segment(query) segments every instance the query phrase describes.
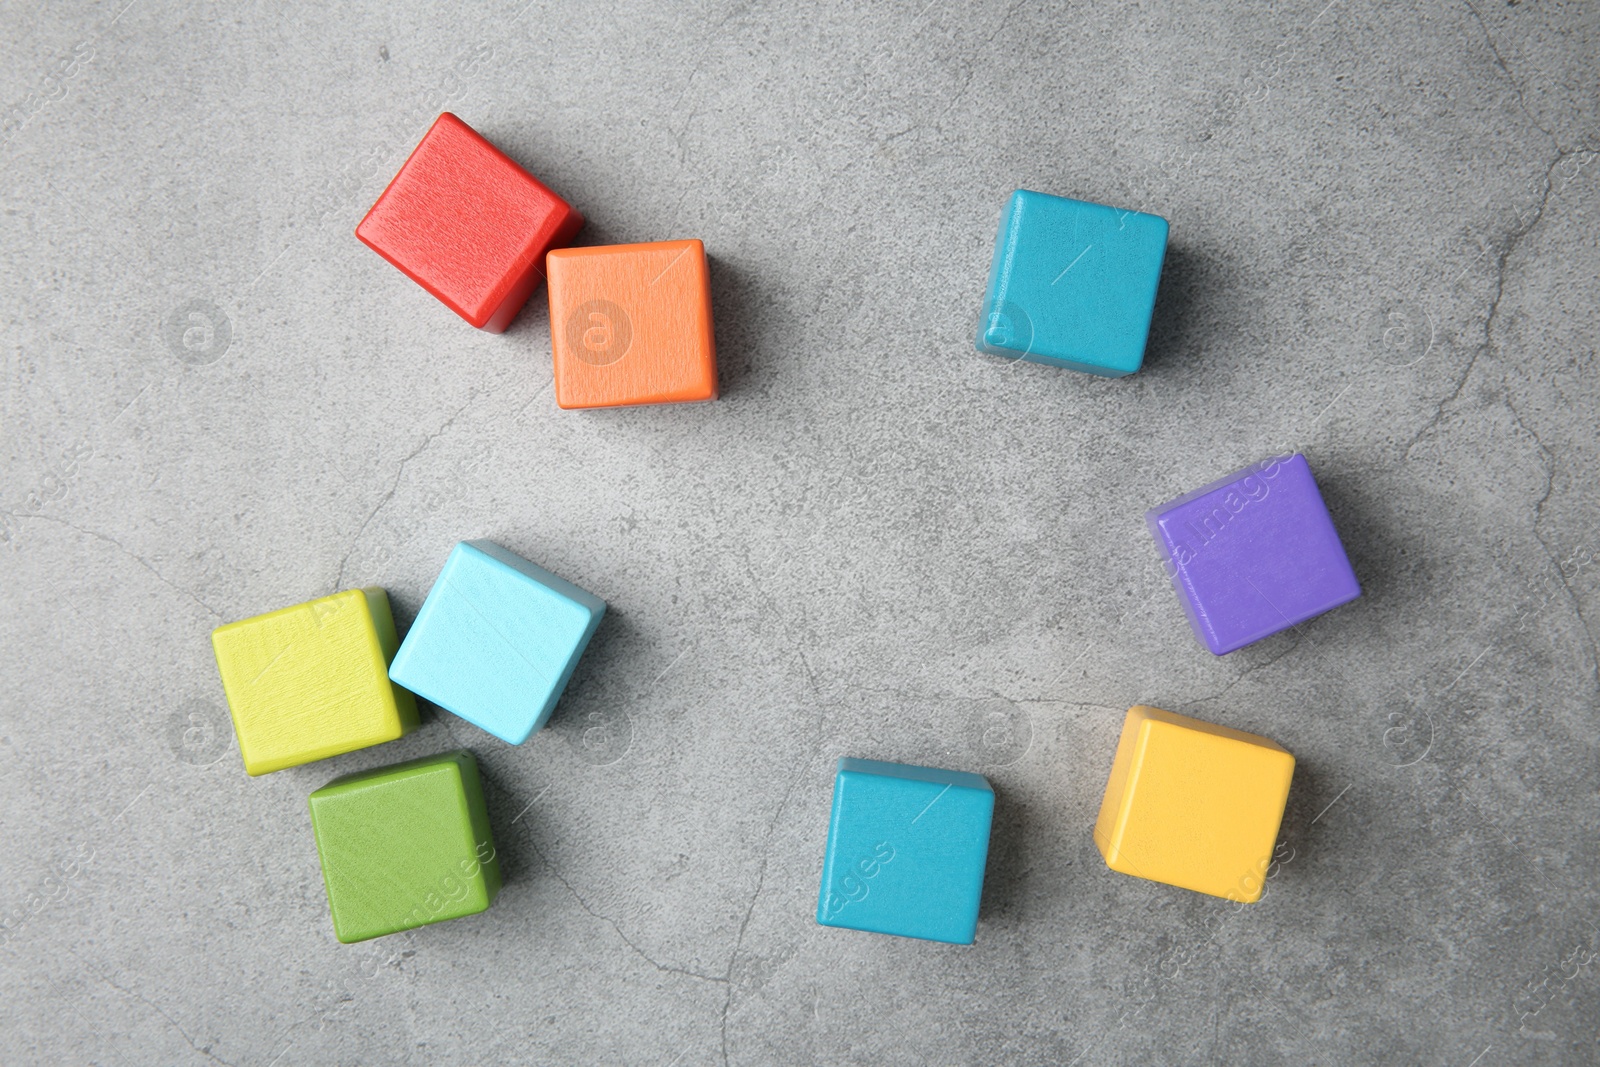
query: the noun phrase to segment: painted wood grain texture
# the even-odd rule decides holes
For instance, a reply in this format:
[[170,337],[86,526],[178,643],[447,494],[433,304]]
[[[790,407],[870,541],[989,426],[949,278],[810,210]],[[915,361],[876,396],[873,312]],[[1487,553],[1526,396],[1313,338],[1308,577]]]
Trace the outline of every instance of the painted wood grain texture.
[[337,778],[311,794],[308,803],[336,936],[346,944],[483,911],[490,906],[502,883],[477,762],[465,749]]
[[395,682],[509,743],[520,744],[547,721],[605,611],[604,600],[491,542],[479,540],[459,543],[452,551],[393,662],[390,675]]
[[973,944],[978,921],[995,804],[995,792],[986,778],[975,773],[845,757],[838,762],[816,917],[820,925],[959,944]]
[[541,279],[546,253],[573,240],[585,221],[579,212],[452,113],[445,112],[436,121],[355,231],[358,238],[474,326],[496,333],[507,328]]
[[390,682],[387,666],[397,650],[398,640],[386,592],[379,587],[348,591],[218,627],[211,638],[246,772],[259,775],[400,738],[418,725],[414,695]]
[[714,400],[718,394],[708,263],[701,240],[689,240],[554,250],[547,257],[555,394],[561,408],[587,408]]

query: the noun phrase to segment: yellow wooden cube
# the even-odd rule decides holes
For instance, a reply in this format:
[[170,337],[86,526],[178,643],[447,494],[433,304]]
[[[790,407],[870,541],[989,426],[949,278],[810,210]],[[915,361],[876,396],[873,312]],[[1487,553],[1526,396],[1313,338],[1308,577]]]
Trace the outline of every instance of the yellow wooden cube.
[[399,642],[385,590],[375,587],[348,591],[222,626],[212,632],[212,642],[246,772],[259,775],[400,738],[418,725],[415,696],[390,682],[387,669]]
[[1269,739],[1151,707],[1137,706],[1128,711],[1093,836],[1109,867],[1116,871],[1245,903],[1258,901],[1279,830],[1293,772],[1295,757]]

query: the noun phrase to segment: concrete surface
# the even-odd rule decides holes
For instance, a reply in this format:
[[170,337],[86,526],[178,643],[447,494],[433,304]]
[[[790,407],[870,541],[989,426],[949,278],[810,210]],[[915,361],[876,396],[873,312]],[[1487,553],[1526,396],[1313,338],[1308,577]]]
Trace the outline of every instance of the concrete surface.
[[[1600,9],[1581,3],[1046,5],[529,4],[183,5],[164,0],[0,6],[0,301],[3,305],[0,860],[0,1061],[195,1064],[501,1063],[1554,1064],[1600,1061],[1597,426]],[[603,596],[612,609],[549,729],[514,749],[438,712],[404,742],[249,781],[233,749],[206,635],[214,625],[361,583],[386,585],[408,624],[454,540],[491,537]],[[702,237],[711,253],[724,399],[713,405],[578,414],[554,408],[543,291],[505,337],[475,333],[357,242],[350,231],[434,114],[452,108],[586,212],[585,243]],[[1089,836],[1124,708],[1142,701],[1272,736],[1300,758],[1279,854],[1262,903],[1245,909],[1106,871]],[[304,798],[333,774],[454,747],[479,754],[509,885],[489,913],[360,946],[333,941]],[[1000,206],[1017,185],[1163,213],[1174,234],[1145,370],[1112,382],[976,355],[970,342]],[[1355,604],[1222,660],[1197,648],[1143,526],[1144,509],[1286,446],[1309,455],[1367,594]],[[834,759],[844,754],[981,770],[1000,792],[979,943],[962,949],[820,928],[812,921]]]

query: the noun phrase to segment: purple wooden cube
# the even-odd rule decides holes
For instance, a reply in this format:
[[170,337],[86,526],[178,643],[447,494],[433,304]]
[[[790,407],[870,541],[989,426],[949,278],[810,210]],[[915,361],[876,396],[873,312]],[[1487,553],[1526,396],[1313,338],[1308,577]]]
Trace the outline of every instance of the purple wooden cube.
[[1218,656],[1293,626],[1356,598],[1361,590],[1304,456],[1294,454],[1259,462],[1147,512],[1147,523],[1167,561],[1167,570],[1198,638]]

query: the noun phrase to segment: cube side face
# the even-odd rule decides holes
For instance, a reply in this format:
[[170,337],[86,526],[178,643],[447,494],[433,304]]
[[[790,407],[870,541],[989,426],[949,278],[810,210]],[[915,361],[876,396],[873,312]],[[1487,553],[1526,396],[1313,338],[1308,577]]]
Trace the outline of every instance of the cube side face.
[[837,771],[843,773],[868,774],[934,784],[940,786],[952,785],[992,792],[992,788],[984,777],[976,773],[875,760],[845,757],[838,760]]
[[[397,629],[393,620],[392,609],[386,590],[379,587],[365,587],[361,591],[367,601],[369,614],[373,621],[375,633],[387,678],[387,668],[398,652],[399,640]],[[403,733],[408,733],[419,726],[419,715],[414,695],[409,691],[394,684],[391,679],[389,685],[394,697],[398,719]]]
[[976,341],[978,351],[1111,377],[1131,374],[1141,367],[1170,227],[1158,216],[1022,190],[1014,192],[1002,217]]
[[473,325],[496,333],[507,326],[542,277],[543,257],[553,245],[573,237],[584,221],[579,213],[454,115],[444,112],[432,126],[356,230],[357,237]]
[[545,586],[580,604],[597,616],[604,613],[606,605],[603,599],[491,541],[478,539],[459,543],[466,549],[484,556]]
[[1112,766],[1093,834],[1097,846],[1103,857],[1111,864],[1120,849],[1120,838],[1125,825],[1124,813],[1130,777],[1135,762],[1137,749],[1142,739],[1143,725],[1149,717],[1144,707],[1133,707],[1127,712],[1113,760]]
[[1285,460],[1260,463],[1151,511],[1146,519],[1168,564],[1174,584],[1198,638],[1213,654],[1222,655],[1298,624],[1358,597],[1361,589],[1304,456],[1296,454]]
[[1116,832],[1118,848],[1106,856],[1108,867],[1119,872],[1241,902],[1257,901],[1281,824],[1294,768],[1294,757],[1275,744],[1236,731],[1218,732],[1194,727],[1185,717],[1157,712],[1142,721],[1143,744],[1139,745]]
[[1027,359],[1033,352],[1033,332],[1031,320],[1021,308],[1008,299],[1020,231],[1016,223],[1023,201],[1022,190],[1014,191],[1002,212],[994,247],[984,300],[981,309],[975,346],[979,352],[1011,358]]
[[487,810],[480,771],[476,759],[468,751],[457,754],[461,769],[462,785],[467,804],[468,819],[476,862],[483,882],[485,907],[491,904],[504,884]]
[[460,751],[339,778],[311,794],[308,803],[336,935],[341,942],[350,943],[487,910],[500,885],[500,877],[475,762],[469,753]]
[[[604,612],[604,602],[495,545],[496,555],[489,554],[477,543],[462,542],[454,548],[389,670],[397,683],[509,743],[520,744],[546,723]],[[506,563],[506,556],[519,560],[521,567]],[[568,590],[583,594],[581,599],[568,595]]]
[[975,938],[995,797],[986,781],[981,788],[845,769],[836,773],[832,811],[819,893],[817,921],[822,925],[958,944],[971,944]]
[[417,725],[414,698],[390,682],[381,629],[394,629],[385,594],[380,602],[366,591],[352,590],[219,627],[212,634],[213,647],[246,771],[255,776],[400,738]]
[[1173,726],[1180,726],[1191,730],[1241,742],[1286,754],[1288,750],[1267,737],[1150,706],[1139,706],[1135,709],[1147,720],[1157,720]]
[[718,395],[708,262],[700,240],[553,250],[547,258],[555,392],[558,405],[566,409],[709,401]]

